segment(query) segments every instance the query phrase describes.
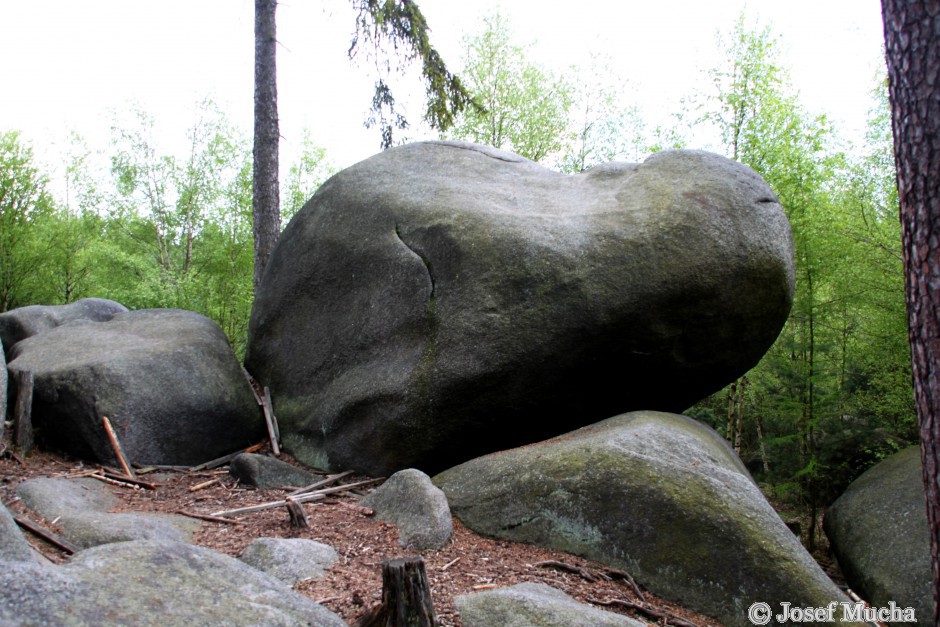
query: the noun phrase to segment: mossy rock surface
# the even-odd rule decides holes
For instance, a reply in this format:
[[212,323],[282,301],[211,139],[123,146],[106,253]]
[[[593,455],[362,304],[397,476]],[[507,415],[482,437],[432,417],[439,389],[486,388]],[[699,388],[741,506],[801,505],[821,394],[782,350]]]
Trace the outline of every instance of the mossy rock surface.
[[324,184],[285,229],[271,257],[252,309],[246,360],[249,371],[271,389],[285,447],[305,464],[382,476],[410,467],[433,473],[480,454],[541,440],[637,407],[680,411],[750,370],[774,341],[787,317],[793,295],[793,256],[789,223],[771,188],[750,168],[714,154],[697,151],[666,151],[640,164],[608,164],[574,176],[554,172],[518,156],[473,144],[429,141],[391,149],[340,172]]
[[134,625],[140,627],[175,627],[237,625],[345,627],[345,622],[336,615],[278,580],[232,557],[201,547],[176,542],[132,541],[98,546],[78,553],[64,566],[39,566],[23,562],[4,563],[0,572],[0,623],[6,626],[31,626],[96,627],[102,625]]
[[887,607],[892,600],[901,608],[913,607],[919,625],[933,625],[933,594],[928,525],[927,521],[920,446],[912,446],[886,458],[856,479],[825,513],[824,528],[840,567],[850,587],[874,607]]
[[248,446],[260,440],[265,424],[248,382],[221,328],[213,320],[192,311],[169,309],[148,309],[116,313],[105,321],[77,320],[49,328],[18,341],[7,356],[9,372],[31,371],[34,378],[32,414],[38,442],[86,460],[116,465],[116,456],[102,424],[102,416],[108,417],[130,463],[195,465]]
[[652,592],[731,625],[749,625],[747,607],[761,600],[778,609],[781,602],[816,607],[847,599],[819,567],[769,505],[734,452],[713,430],[685,416],[658,412],[635,412],[618,416],[551,440],[478,458],[437,475],[433,480],[446,493],[453,513],[469,528],[484,535],[564,550],[626,570]]

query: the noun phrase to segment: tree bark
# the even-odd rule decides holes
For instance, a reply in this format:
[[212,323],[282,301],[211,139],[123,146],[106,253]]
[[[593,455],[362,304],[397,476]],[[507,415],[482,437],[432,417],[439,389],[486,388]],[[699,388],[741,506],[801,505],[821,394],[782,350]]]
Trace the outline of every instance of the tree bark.
[[940,222],[940,58],[940,1],[882,0],[882,6],[899,197],[906,282],[905,288],[912,356],[914,390],[920,428],[923,468],[933,572],[935,621],[940,620],[940,561],[938,555],[940,524],[940,375]]
[[386,560],[382,566],[383,588],[381,605],[375,607],[355,623],[355,627],[434,627],[436,622],[429,584],[426,574],[423,560],[419,557]]
[[14,427],[13,440],[15,445],[20,448],[23,453],[27,453],[34,447],[34,433],[32,423],[32,407],[34,380],[33,373],[29,371],[18,371],[13,374],[17,393],[14,409]]
[[280,230],[279,190],[278,176],[279,128],[277,105],[276,66],[276,32],[275,15],[277,4],[276,0],[255,0],[255,77],[254,100],[253,180],[254,282],[254,288],[257,292],[268,259],[277,241]]

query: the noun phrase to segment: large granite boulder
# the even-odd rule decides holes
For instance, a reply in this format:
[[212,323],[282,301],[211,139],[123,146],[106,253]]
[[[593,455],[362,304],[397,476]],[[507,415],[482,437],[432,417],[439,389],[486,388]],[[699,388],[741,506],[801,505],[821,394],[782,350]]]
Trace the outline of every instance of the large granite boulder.
[[454,602],[464,627],[644,627],[645,623],[622,615],[609,612],[578,602],[563,592],[541,583],[521,583],[514,586],[456,596]]
[[784,601],[800,607],[825,607],[832,601],[848,601],[771,508],[734,452],[714,430],[685,416],[656,412],[634,412],[609,419],[552,440],[478,458],[439,474],[433,480],[446,493],[453,513],[465,526],[484,535],[559,549],[625,570],[651,592],[731,625],[750,625],[746,609],[754,602],[765,602],[777,610]]
[[790,228],[774,193],[752,169],[719,156],[699,151],[663,151],[641,164],[608,164],[575,176],[556,173],[515,155],[472,144],[433,141],[388,150],[341,172],[325,183],[285,229],[271,257],[252,310],[246,364],[256,378],[271,387],[285,447],[307,465],[383,475],[411,466],[431,473],[480,454],[538,440],[638,407],[680,411],[750,369],[774,341],[791,307],[794,277]]
[[109,511],[119,501],[102,482],[89,478],[70,479],[66,478],[41,477],[24,481],[17,486],[16,494],[27,507],[48,520],[54,520],[63,538],[79,549],[84,549],[104,544],[136,540],[156,540],[180,542],[188,542],[200,526],[199,521],[181,515],[158,513],[131,512],[113,513]]
[[133,625],[141,627],[188,627],[194,625],[218,626],[227,625],[294,627],[301,624],[319,627],[345,627],[345,622],[324,607],[294,591],[284,583],[232,557],[201,547],[180,543],[149,541],[133,541],[100,546],[77,553],[69,563],[59,567],[43,566],[20,561],[0,563],[0,624],[7,626],[76,625]]
[[0,343],[0,439],[4,434],[4,421],[6,420],[7,402],[7,383],[8,377],[5,351]]
[[102,416],[108,417],[130,461],[148,464],[196,464],[247,446],[263,437],[264,423],[249,385],[221,329],[213,321],[194,312],[164,309],[119,313],[106,322],[71,322],[19,341],[8,356],[10,372],[32,371],[34,379],[33,423],[40,441],[82,458],[114,463],[116,458],[102,425]]
[[18,561],[36,563],[40,552],[34,551],[23,535],[9,510],[0,502],[0,563]]
[[229,474],[243,484],[261,488],[301,487],[310,485],[322,477],[311,472],[302,469],[270,456],[250,453],[242,453],[235,457],[229,465]]
[[304,538],[276,538],[264,537],[253,540],[244,550],[239,557],[240,560],[290,585],[309,579],[316,579],[324,577],[327,571],[340,557],[336,550],[328,545]]
[[16,308],[0,315],[0,339],[5,350],[9,351],[14,344],[26,338],[71,322],[82,321],[103,322],[109,320],[116,314],[128,311],[126,307],[114,301],[97,298],[88,298],[64,305],[35,305]]
[[360,505],[373,509],[379,519],[392,523],[397,527],[399,534],[399,545],[419,550],[443,548],[450,541],[453,531],[451,514],[446,497],[442,491],[434,485],[429,477],[421,471],[414,469],[405,469],[394,474],[381,485],[361,500]]
[[850,587],[874,607],[885,608],[892,601],[902,608],[913,607],[919,625],[933,625],[933,591],[928,527],[920,447],[913,446],[890,456],[860,476],[827,510],[824,520],[824,528],[840,567]]

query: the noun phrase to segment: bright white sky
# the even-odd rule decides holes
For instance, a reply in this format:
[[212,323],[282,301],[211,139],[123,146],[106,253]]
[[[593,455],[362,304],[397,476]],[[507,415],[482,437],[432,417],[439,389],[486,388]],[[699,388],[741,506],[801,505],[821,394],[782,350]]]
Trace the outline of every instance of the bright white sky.
[[[182,139],[194,119],[194,104],[207,95],[216,100],[236,124],[250,133],[253,83],[253,3],[249,0],[0,0],[0,130],[20,129],[42,159],[55,161],[45,148],[64,142],[69,130],[78,131],[93,147],[106,148],[113,114],[135,99],[154,115],[167,136]],[[479,29],[480,18],[499,8],[513,23],[519,44],[534,42],[533,59],[558,71],[585,61],[591,52],[605,52],[617,65],[617,72],[629,80],[636,101],[655,114],[674,109],[679,97],[704,88],[705,71],[717,62],[716,34],[728,32],[743,9],[782,36],[784,59],[804,103],[813,113],[826,113],[848,133],[858,133],[863,126],[877,72],[883,67],[880,0],[678,0],[655,2],[632,0],[597,0],[575,3],[546,0],[417,0],[432,27],[432,42],[452,67],[459,66],[462,35]],[[347,0],[283,0],[278,10],[278,69],[282,148],[286,158],[299,147],[305,127],[339,167],[349,165],[377,151],[379,137],[361,126],[371,97],[371,75],[345,58],[355,18]]]

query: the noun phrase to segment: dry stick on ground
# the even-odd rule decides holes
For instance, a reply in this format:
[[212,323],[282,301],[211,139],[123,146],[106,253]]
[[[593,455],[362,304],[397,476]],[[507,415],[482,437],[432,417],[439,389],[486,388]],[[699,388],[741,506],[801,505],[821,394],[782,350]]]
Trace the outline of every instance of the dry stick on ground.
[[672,625],[676,627],[696,627],[695,624],[678,617],[668,612],[649,606],[644,603],[638,603],[626,600],[618,599],[612,599],[605,601],[594,599],[587,599],[592,604],[608,607],[619,607],[634,610],[658,621],[662,621],[665,625]]
[[263,405],[263,401],[258,391],[257,385],[254,379],[244,366],[242,366],[242,371],[246,379],[258,405],[261,406]]
[[119,463],[127,476],[134,479],[138,478],[128,462],[118,439],[107,416],[102,416],[102,423]]
[[383,627],[387,626],[434,627],[436,621],[430,589],[422,557],[409,557],[384,561],[382,568],[383,587],[381,604],[366,613],[355,623],[355,627]]
[[[323,499],[326,495],[342,492],[352,488],[375,484],[384,481],[384,478],[376,478],[319,490],[292,497],[297,503],[305,503]],[[279,500],[261,504],[228,510],[221,511],[212,513],[213,516],[227,516],[260,511],[286,506],[287,500]]]
[[189,491],[192,492],[198,491],[209,487],[215,484],[221,483],[221,478],[215,478],[210,480],[200,483],[189,488]]
[[188,469],[188,472],[196,472],[213,469],[228,463],[232,461],[236,457],[244,453],[254,453],[263,448],[264,444],[263,443],[259,443],[240,450],[203,463]]
[[50,531],[33,522],[15,515],[13,516],[14,521],[21,527],[26,529],[50,544],[71,555],[77,552],[78,548],[64,540],[60,538]]
[[214,522],[235,525],[240,525],[244,523],[242,521],[226,518],[204,514],[200,514],[180,509],[181,510],[176,510],[176,513],[185,516],[197,519],[205,520],[210,522]]
[[13,442],[22,452],[27,453],[33,448],[34,442],[31,414],[34,378],[32,371],[19,371],[14,373],[14,378],[17,390],[17,396],[14,408],[14,425]]
[[274,456],[277,457],[280,455],[279,440],[279,431],[273,409],[273,405],[271,400],[270,389],[265,385],[262,407]]
[[290,492],[287,496],[291,497],[311,492],[316,489],[321,488],[336,482],[354,473],[351,471],[346,471],[335,475],[329,476],[324,479],[304,487],[299,488]]
[[87,476],[108,480],[108,479],[121,482],[121,483],[139,487],[149,490],[154,490],[157,488],[157,484],[145,481],[135,477],[126,476],[119,473],[110,471],[105,468],[101,468],[97,473],[93,473]]

